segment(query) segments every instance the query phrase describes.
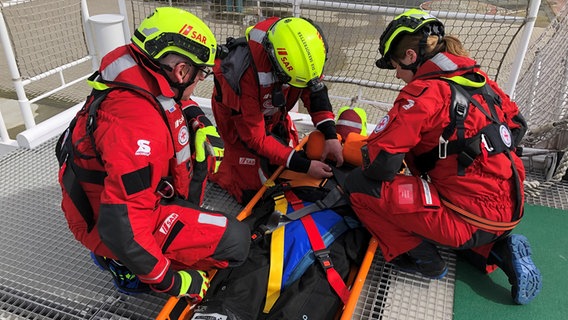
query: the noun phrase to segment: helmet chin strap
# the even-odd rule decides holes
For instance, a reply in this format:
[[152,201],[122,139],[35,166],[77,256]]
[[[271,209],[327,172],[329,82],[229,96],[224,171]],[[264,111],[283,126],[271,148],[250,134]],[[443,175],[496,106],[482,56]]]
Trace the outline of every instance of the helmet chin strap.
[[414,63],[406,65],[399,62],[400,63],[398,63],[401,69],[412,71],[413,74],[416,74],[417,68],[418,70],[419,62],[418,60],[414,62]]
[[166,77],[167,80],[171,87],[176,89],[179,91],[178,92],[174,98],[176,101],[180,102],[184,91],[195,82],[195,79],[199,70],[198,68],[192,68],[193,72],[187,82],[179,82],[181,83],[174,82],[168,77]]

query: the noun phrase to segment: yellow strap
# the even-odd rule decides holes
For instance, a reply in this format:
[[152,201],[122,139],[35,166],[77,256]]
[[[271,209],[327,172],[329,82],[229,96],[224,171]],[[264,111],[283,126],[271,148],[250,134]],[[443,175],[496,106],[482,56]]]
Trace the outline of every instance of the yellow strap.
[[[274,230],[271,234],[270,265],[267,290],[265,305],[263,311],[264,313],[268,313],[274,305],[280,294],[283,273],[284,255],[284,233],[285,229],[284,226]],[[283,214],[286,214],[288,203],[284,195],[283,194],[275,197],[275,211],[278,211]]]

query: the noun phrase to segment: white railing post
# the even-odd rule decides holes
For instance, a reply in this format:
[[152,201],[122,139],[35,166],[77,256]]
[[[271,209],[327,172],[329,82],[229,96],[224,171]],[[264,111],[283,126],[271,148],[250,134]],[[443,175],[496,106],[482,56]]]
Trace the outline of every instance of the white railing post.
[[[132,34],[131,33],[128,21],[127,8],[124,0],[118,0],[119,12],[124,18],[122,22],[123,30],[124,37],[125,43],[130,43]],[[171,6],[171,2],[170,0],[170,4]]]
[[[24,90],[24,86],[18,68],[12,45],[11,44],[7,26],[3,15],[0,10],[0,38],[1,42],[7,62],[10,74],[17,96],[21,114],[24,122],[25,128],[28,129],[35,126],[35,120],[31,108],[31,104],[26,95]],[[10,140],[7,130],[6,125],[2,119],[0,126],[0,136],[3,142],[9,142]]]
[[539,8],[542,0],[530,0],[529,7],[527,12],[526,23],[523,30],[519,44],[520,44],[519,50],[518,50],[512,66],[512,71],[508,83],[505,88],[505,92],[514,100],[514,94],[516,87],[516,83],[519,77],[522,67],[523,62],[530,42],[531,37],[538,14]]

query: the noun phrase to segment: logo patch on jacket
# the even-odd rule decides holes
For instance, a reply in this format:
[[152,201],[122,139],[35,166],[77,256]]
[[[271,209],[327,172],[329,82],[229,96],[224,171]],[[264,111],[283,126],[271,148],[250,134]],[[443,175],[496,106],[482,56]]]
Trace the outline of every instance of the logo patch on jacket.
[[164,221],[160,227],[159,230],[159,232],[165,235],[167,235],[175,221],[178,219],[179,215],[176,213],[171,213]]
[[414,106],[415,102],[414,100],[408,99],[407,102],[408,103],[402,106],[402,107],[404,110],[408,110]]
[[178,141],[180,145],[184,145],[188,143],[189,139],[189,132],[187,126],[184,125],[184,126],[180,128],[180,130],[178,134]]
[[151,149],[149,145],[150,143],[150,141],[142,139],[141,139],[137,141],[138,148],[136,152],[135,151],[135,155],[139,155],[148,156],[151,154]]
[[376,133],[380,132],[384,130],[388,124],[390,119],[389,115],[385,115],[376,126],[373,132]]
[[239,160],[239,164],[242,165],[254,165],[256,164],[256,160],[253,158],[240,157]]

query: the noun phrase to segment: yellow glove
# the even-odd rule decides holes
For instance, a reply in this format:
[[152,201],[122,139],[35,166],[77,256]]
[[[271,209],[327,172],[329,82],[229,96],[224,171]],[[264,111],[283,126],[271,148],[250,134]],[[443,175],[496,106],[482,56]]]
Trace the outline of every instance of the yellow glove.
[[178,297],[187,297],[192,300],[193,303],[198,303],[202,301],[210,285],[210,281],[206,273],[202,271],[196,270],[187,270],[183,271],[178,271],[178,275],[180,276],[181,280],[181,284],[179,293]]
[[224,154],[224,144],[217,131],[216,127],[212,125],[209,126],[203,127],[196,130],[195,137],[195,158],[197,162],[201,162],[206,161],[207,157],[211,155],[214,160],[214,162],[208,170],[213,173],[217,172],[218,168],[222,161]]

